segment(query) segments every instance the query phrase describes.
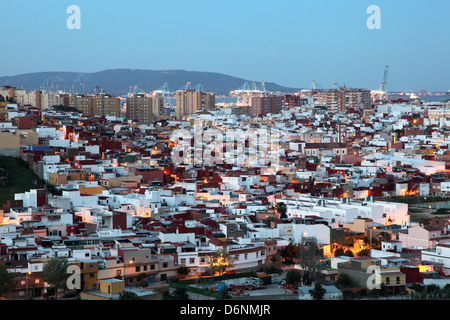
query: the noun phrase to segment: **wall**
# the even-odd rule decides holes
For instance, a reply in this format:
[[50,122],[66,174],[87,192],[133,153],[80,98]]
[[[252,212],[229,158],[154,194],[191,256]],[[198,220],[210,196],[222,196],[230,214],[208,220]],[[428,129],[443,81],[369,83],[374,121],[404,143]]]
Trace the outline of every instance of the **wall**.
[[9,132],[0,132],[0,155],[16,157],[20,157],[20,136]]

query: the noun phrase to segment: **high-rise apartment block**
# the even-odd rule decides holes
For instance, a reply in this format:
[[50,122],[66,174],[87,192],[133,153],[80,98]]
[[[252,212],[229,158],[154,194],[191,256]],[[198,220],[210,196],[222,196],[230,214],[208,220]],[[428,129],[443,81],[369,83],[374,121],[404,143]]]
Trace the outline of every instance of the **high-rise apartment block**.
[[327,105],[329,111],[344,111],[350,108],[361,109],[365,109],[369,108],[371,104],[371,100],[370,91],[365,89],[348,88],[344,87],[341,87],[337,89],[323,90],[313,90],[312,95],[315,101],[323,103]]
[[83,115],[92,117],[99,116],[112,116],[121,117],[121,103],[120,98],[107,94],[93,95],[79,94],[70,96],[69,101],[69,106],[77,109],[84,114]]
[[150,124],[154,122],[152,121],[159,120],[163,116],[164,104],[164,98],[159,96],[150,96],[143,94],[136,94],[126,98],[126,118],[129,120],[138,120],[142,124]]
[[4,86],[0,88],[0,95],[5,99],[13,101],[19,105],[28,105],[39,108],[45,110],[53,106],[60,105],[64,105],[64,100],[63,93],[59,92],[46,91],[38,90],[34,91],[30,91],[9,86]]
[[283,98],[282,96],[272,95],[256,95],[251,97],[251,102],[250,100],[251,108],[251,114],[256,115],[275,114],[281,112]]
[[213,94],[204,93],[204,92],[191,89],[186,90],[180,90],[176,92],[176,116],[179,120],[184,116],[194,113],[199,110],[212,110],[215,106],[215,95]]

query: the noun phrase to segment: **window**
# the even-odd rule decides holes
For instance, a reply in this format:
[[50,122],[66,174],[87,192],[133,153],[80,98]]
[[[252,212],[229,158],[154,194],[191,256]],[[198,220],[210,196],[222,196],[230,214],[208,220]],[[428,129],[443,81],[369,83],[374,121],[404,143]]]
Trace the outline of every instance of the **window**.
[[195,262],[195,258],[190,258],[189,261],[190,264],[194,264]]
[[167,268],[168,267],[168,263],[164,262],[162,266],[163,268]]
[[400,284],[400,277],[396,277],[396,284]]
[[155,266],[153,263],[151,266],[150,264],[150,269],[153,270],[155,270]]
[[248,256],[247,252],[244,256],[245,261],[247,258],[248,260]]
[[140,272],[140,266],[136,266],[135,269],[136,272]]
[[388,277],[386,277],[386,285],[389,285],[390,283],[390,278]]
[[186,263],[186,259],[185,258],[181,258],[180,260],[180,264],[185,264]]

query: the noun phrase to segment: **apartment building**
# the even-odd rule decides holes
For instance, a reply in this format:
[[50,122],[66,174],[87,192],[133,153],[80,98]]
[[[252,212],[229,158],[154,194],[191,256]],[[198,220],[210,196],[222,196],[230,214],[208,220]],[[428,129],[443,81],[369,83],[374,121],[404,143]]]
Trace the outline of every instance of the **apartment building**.
[[176,115],[177,119],[181,119],[182,117],[187,115],[192,114],[199,110],[212,110],[215,106],[215,95],[213,94],[204,93],[204,92],[191,89],[186,90],[181,90],[177,91],[175,95],[176,99]]
[[14,88],[14,87],[5,86],[0,89],[0,95],[7,99],[11,99],[21,106],[25,105],[29,105],[45,110],[52,106],[59,105],[63,105],[65,98],[63,92],[56,92],[41,90],[30,91],[23,89]]
[[142,94],[135,94],[137,95],[130,96],[126,98],[126,119],[131,120],[138,120],[142,124],[150,124],[154,121],[159,119],[163,115],[164,105],[164,98],[157,96],[149,96]]
[[450,242],[443,242],[436,245],[435,249],[425,250],[422,251],[422,261],[431,263],[432,264],[440,264],[442,267],[442,271],[446,274],[450,273]]
[[268,95],[266,96],[252,96],[250,101],[251,109],[251,114],[256,115],[275,114],[280,112],[283,104],[283,97],[275,95]]
[[112,116],[121,117],[121,102],[119,97],[115,97],[109,94],[93,95],[80,94],[69,97],[69,106],[77,109],[81,112],[86,116],[92,117],[99,116]]
[[[357,258],[351,258],[348,262],[338,263],[338,274],[346,274],[356,282],[358,287],[368,287],[372,285],[383,284],[385,285],[390,293],[400,293],[405,291],[406,287],[406,274],[402,273],[399,268],[386,268],[381,266],[381,259],[368,257],[361,257]],[[370,268],[378,270],[377,272],[373,272]]]
[[323,90],[313,90],[312,93],[315,101],[326,104],[329,111],[345,111],[350,108],[366,109],[370,107],[371,103],[370,91],[365,89],[341,87],[337,89]]

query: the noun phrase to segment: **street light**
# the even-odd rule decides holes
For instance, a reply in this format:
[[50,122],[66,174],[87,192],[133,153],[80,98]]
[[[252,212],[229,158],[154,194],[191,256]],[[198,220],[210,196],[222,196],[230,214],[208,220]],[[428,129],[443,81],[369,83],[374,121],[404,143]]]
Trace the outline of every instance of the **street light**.
[[[125,287],[127,283],[126,272],[126,264],[124,260],[124,271],[125,285]],[[134,261],[130,260],[129,264],[132,264],[133,262]]]
[[26,275],[26,286],[25,297],[27,297],[28,293],[28,279],[30,274],[31,276],[31,272],[28,272]]

